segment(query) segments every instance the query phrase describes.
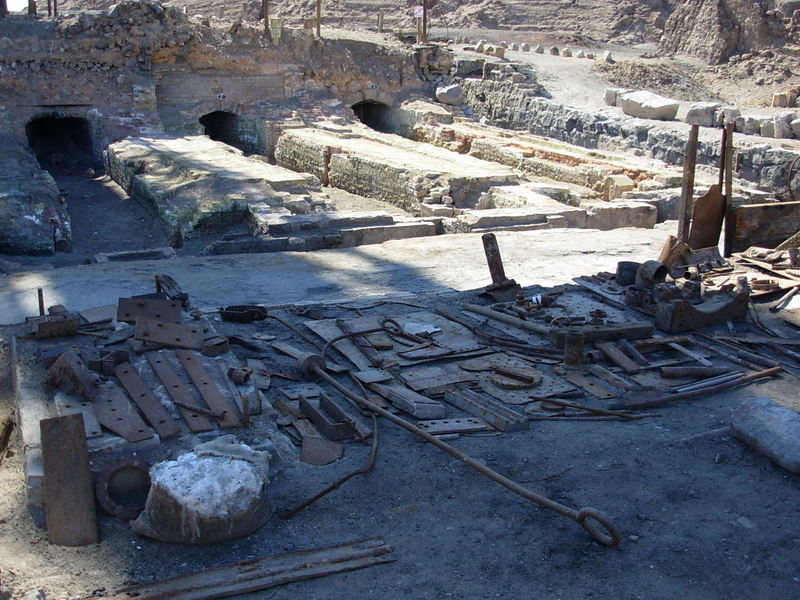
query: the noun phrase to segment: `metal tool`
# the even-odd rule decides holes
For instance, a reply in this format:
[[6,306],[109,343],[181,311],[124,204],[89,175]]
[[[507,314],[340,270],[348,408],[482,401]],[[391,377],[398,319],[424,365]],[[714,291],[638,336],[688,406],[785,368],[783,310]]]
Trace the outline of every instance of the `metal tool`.
[[[399,417],[379,407],[367,399],[345,387],[325,371],[326,363],[322,355],[302,352],[297,359],[297,369],[306,376],[316,376],[322,379],[355,402],[428,442],[516,494],[542,507],[553,511],[575,521],[584,528],[593,539],[606,546],[615,547],[621,542],[621,534],[614,524],[599,510],[588,507],[575,510],[530,490],[484,465],[463,452]],[[603,527],[598,529],[594,522]]]

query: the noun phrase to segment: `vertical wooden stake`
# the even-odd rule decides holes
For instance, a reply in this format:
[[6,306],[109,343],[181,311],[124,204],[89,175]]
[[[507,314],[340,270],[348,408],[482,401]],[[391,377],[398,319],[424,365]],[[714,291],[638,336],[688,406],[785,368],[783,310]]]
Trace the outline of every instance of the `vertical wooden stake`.
[[45,308],[45,303],[44,299],[43,288],[37,288],[38,305],[39,311],[39,315],[43,317],[46,313]]
[[696,166],[697,149],[699,129],[699,125],[692,125],[690,131],[689,138],[687,144],[684,162],[684,167],[682,179],[682,190],[680,200],[679,208],[677,237],[679,241],[688,242],[689,229],[691,218],[695,170]]
[[422,3],[423,8],[422,25],[422,43],[427,43],[428,14],[428,0],[423,0]]
[[7,0],[0,0],[0,18],[7,16],[8,12],[7,4]]
[[264,23],[265,33],[269,41],[271,38],[269,18],[269,4],[268,0],[262,0],[262,10],[264,18]]
[[725,219],[723,251],[723,256],[728,258],[731,254],[733,241],[735,234],[735,226],[732,203],[732,185],[733,147],[734,123],[728,123],[725,125],[726,135],[726,141],[724,171],[725,215]]
[[28,12],[29,16],[31,16],[35,17],[37,14],[36,0],[28,0]]
[[316,0],[316,35],[319,40],[321,37],[321,0]]
[[57,0],[52,0],[53,6],[53,16],[56,17],[58,16],[58,9]]
[[379,11],[378,16],[378,31],[379,33],[383,33],[384,14],[383,11]]

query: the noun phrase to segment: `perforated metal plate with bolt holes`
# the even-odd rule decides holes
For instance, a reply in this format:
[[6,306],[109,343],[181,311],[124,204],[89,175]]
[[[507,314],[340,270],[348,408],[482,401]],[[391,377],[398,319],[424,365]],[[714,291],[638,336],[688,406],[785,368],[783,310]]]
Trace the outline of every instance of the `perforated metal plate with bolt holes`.
[[113,385],[107,386],[101,388],[93,403],[98,420],[102,426],[131,442],[139,441],[153,437],[153,432],[145,423],[127,397],[122,389]]
[[454,433],[466,433],[491,430],[491,428],[488,424],[477,418],[462,418],[460,419],[450,419],[421,421],[417,423],[417,427],[433,435],[438,435]]
[[134,333],[135,339],[153,343],[158,343],[166,346],[201,350],[203,342],[203,332],[199,326],[190,324],[178,324],[146,319],[141,319],[136,322]]
[[147,385],[141,378],[131,364],[126,362],[116,366],[113,371],[115,375],[155,430],[163,440],[180,434],[181,429],[177,422],[172,418]]
[[119,298],[116,318],[118,322],[135,323],[141,319],[147,319],[175,323],[181,323],[181,306],[179,302],[170,300],[151,298]]
[[[183,404],[194,405],[195,401],[183,381],[162,352],[150,352],[145,355],[154,371],[172,399]],[[214,425],[207,416],[179,406],[178,409],[192,432],[208,431],[214,429]]]
[[224,412],[223,418],[217,421],[222,428],[241,427],[242,423],[232,406],[221,393],[205,368],[200,354],[187,350],[177,350],[176,355],[184,367],[209,408],[216,412]]

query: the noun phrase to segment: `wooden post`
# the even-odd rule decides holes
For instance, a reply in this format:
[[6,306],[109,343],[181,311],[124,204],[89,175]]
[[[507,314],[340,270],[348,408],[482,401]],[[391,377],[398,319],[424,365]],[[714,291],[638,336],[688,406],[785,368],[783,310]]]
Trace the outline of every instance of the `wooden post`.
[[262,0],[262,9],[264,20],[265,35],[266,35],[268,40],[270,40],[271,36],[269,20],[269,5],[268,0]]
[[316,0],[316,35],[319,40],[321,37],[321,0]]
[[384,12],[383,11],[379,11],[378,16],[378,31],[379,33],[383,33]]
[[47,11],[48,17],[51,17],[52,15],[52,4],[51,0],[47,0]]
[[52,0],[53,8],[53,16],[56,17],[58,16],[58,11],[57,0]]
[[693,194],[699,127],[698,125],[692,125],[690,131],[685,154],[683,175],[682,180],[682,189],[679,207],[677,239],[683,242],[688,242],[689,229],[692,213],[692,206]]
[[418,44],[422,43],[422,35],[421,31],[422,23],[422,18],[420,17],[416,17],[417,34],[416,39],[417,37],[417,42]]
[[31,16],[35,17],[37,14],[36,0],[28,0],[28,12],[29,16]]
[[8,12],[7,4],[7,0],[0,0],[0,18],[7,16]]
[[726,144],[724,160],[724,169],[725,219],[723,251],[723,256],[727,257],[731,256],[733,239],[735,234],[735,226],[732,203],[732,177],[733,155],[733,145],[734,123],[728,123],[725,125],[726,135]]
[[422,3],[423,8],[422,25],[422,38],[421,36],[422,43],[427,43],[427,38],[428,16],[428,0],[423,0]]

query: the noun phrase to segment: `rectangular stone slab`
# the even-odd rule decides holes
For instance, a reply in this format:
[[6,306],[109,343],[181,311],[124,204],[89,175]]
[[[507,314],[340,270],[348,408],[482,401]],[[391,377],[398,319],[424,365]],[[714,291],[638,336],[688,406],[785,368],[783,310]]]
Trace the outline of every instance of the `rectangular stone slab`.
[[79,546],[97,543],[99,539],[94,502],[94,492],[89,464],[89,458],[82,415],[73,414],[40,421],[42,455],[44,471],[44,487],[48,541],[53,544],[69,546]]

